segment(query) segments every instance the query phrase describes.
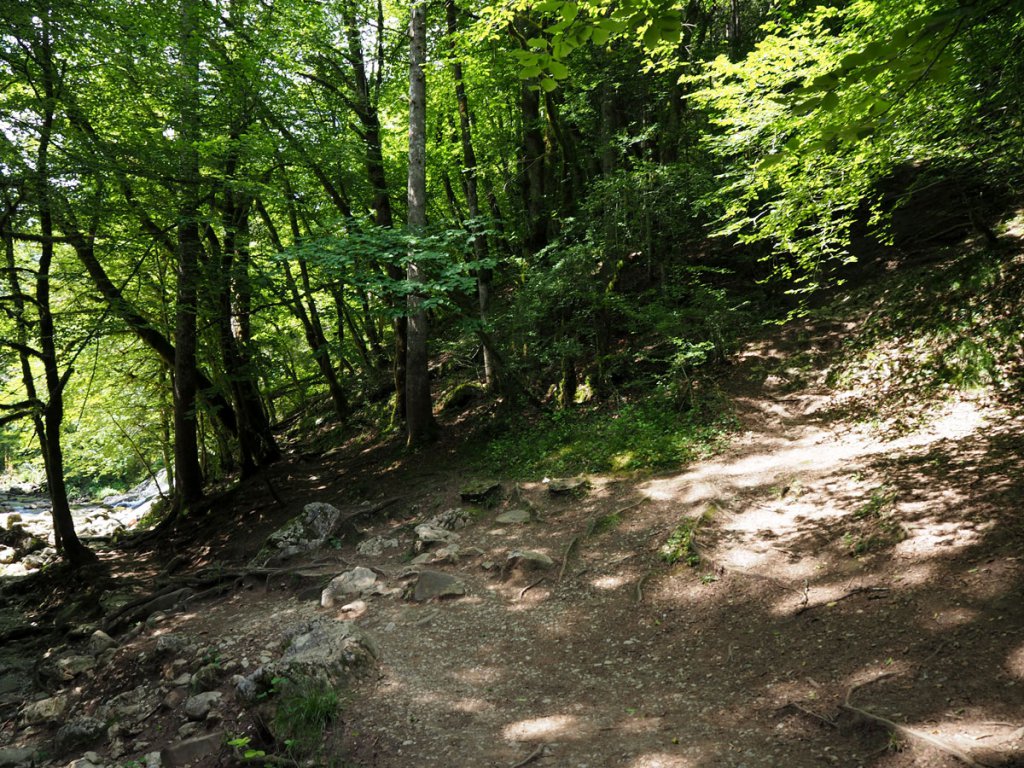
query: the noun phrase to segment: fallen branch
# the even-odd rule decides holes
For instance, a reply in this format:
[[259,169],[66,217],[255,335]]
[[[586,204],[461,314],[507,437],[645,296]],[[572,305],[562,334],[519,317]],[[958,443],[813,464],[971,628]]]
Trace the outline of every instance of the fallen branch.
[[776,713],[781,713],[787,710],[793,710],[819,722],[831,728],[839,727],[835,721],[827,717],[807,708],[796,702],[791,702],[776,709]]
[[517,600],[521,600],[526,593],[527,592],[538,585],[547,580],[547,576],[542,576],[530,584],[522,588],[518,596]]
[[513,764],[508,768],[521,768],[532,762],[544,754],[545,749],[544,745],[539,745],[532,753],[525,758]]
[[877,594],[880,596],[891,591],[889,588],[881,587],[866,586],[853,589],[839,597],[825,602],[809,605],[805,602],[799,609],[795,611],[794,616],[798,616],[807,611],[817,608],[834,604],[860,594]]

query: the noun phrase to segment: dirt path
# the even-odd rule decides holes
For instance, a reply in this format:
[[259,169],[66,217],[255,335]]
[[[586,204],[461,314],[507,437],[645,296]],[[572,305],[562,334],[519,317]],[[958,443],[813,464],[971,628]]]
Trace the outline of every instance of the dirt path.
[[[737,401],[745,431],[727,453],[676,474],[636,482],[597,478],[584,498],[557,499],[541,484],[520,486],[508,507],[530,507],[539,519],[528,524],[500,525],[493,520],[499,509],[461,531],[462,559],[444,568],[467,581],[466,598],[424,605],[385,599],[371,600],[359,622],[379,636],[383,653],[379,678],[359,690],[346,709],[346,739],[363,766],[538,766],[655,768],[856,765],[873,766],[1024,765],[1024,611],[1021,606],[1021,424],[991,405],[965,400],[951,405],[926,428],[887,442],[837,419],[837,403],[816,380],[796,387],[764,371],[785,353],[764,346],[749,350],[739,367]],[[680,521],[709,513],[694,540],[703,560],[697,568],[663,562],[658,553]],[[503,581],[492,568],[512,550],[540,550],[557,563],[548,572],[512,573]],[[404,567],[399,561],[355,557],[397,579]],[[892,736],[865,713],[872,713],[908,728]]]

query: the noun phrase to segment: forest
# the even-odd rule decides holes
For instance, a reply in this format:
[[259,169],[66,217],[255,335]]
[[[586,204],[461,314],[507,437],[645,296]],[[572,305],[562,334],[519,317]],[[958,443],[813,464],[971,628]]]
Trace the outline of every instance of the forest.
[[[174,479],[167,517],[187,514],[217,481],[255,476],[282,456],[280,424],[297,423],[308,433],[327,422],[402,434],[411,448],[435,439],[434,409],[451,399],[498,398],[510,413],[565,414],[625,406],[652,419],[676,418],[695,434],[714,422],[717,405],[701,371],[727,360],[738,338],[760,324],[797,315],[819,291],[841,283],[879,252],[974,233],[996,248],[998,222],[1021,179],[1024,15],[1017,3],[871,0],[820,4],[753,0],[561,0],[397,5],[383,0],[178,0],[174,2],[7,0],[0,35],[0,233],[4,250],[0,326],[0,459],[7,477],[50,494],[57,549],[73,564],[92,558],[74,534],[67,499],[124,487],[166,469]],[[999,325],[965,365],[1010,383],[1021,318]],[[679,446],[674,457],[656,451],[638,464],[686,458]]]

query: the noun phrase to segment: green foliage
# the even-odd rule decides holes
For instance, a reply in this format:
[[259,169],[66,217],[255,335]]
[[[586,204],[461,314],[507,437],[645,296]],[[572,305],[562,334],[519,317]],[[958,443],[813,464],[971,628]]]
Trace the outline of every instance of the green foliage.
[[536,420],[516,419],[502,426],[505,433],[489,441],[483,451],[482,464],[493,474],[526,478],[545,474],[562,476],[591,472],[618,471],[674,467],[716,451],[732,427],[732,421],[722,402],[712,395],[704,398],[696,408],[681,413],[667,396],[652,396],[611,409],[606,407],[583,407],[575,410],[551,412]]
[[683,520],[672,532],[660,550],[659,555],[664,562],[671,565],[681,561],[691,568],[697,567],[702,561],[696,545],[696,535],[701,525],[710,519],[713,513],[710,509],[695,518]]
[[279,742],[284,744],[289,754],[296,758],[304,758],[315,754],[322,748],[324,732],[336,718],[340,707],[340,702],[337,692],[323,681],[311,679],[283,682],[277,696],[274,723],[274,733]]
[[[893,167],[909,158],[983,158],[987,173],[1019,176],[1020,130],[1020,59],[1009,50],[1024,21],[1014,3],[984,3],[956,6],[944,0],[913,4],[884,0],[860,0],[841,7],[821,6],[791,23],[766,26],[766,35],[746,58],[735,63],[721,56],[687,83],[705,86],[693,95],[696,103],[709,110],[719,130],[709,146],[728,165],[721,188],[714,196],[725,208],[717,233],[745,242],[766,241],[773,247],[778,272],[812,290],[825,279],[830,262],[850,260],[851,227],[868,214],[876,227],[886,224],[876,185]],[[993,85],[979,88],[980,79]]]
[[905,419],[937,400],[961,391],[983,390],[1010,401],[1020,393],[1021,340],[1024,336],[1024,270],[1018,260],[1009,260],[999,252],[965,249],[941,262],[899,272],[888,279],[880,296],[876,288],[856,292],[848,305],[860,308],[868,316],[858,336],[848,342],[839,361],[830,369],[829,384],[866,393],[874,419],[898,409]]

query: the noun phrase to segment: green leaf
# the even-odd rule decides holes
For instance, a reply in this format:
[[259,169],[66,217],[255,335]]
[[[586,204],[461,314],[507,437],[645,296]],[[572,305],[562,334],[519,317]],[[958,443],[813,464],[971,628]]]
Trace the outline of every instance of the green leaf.
[[556,81],[552,78],[545,78],[539,81],[540,88],[546,92],[550,92],[554,91],[557,87]]
[[563,19],[568,22],[574,21],[579,12],[579,7],[573,2],[568,2],[561,6],[560,12]]
[[527,40],[527,44],[531,47],[536,48],[546,49],[548,44],[547,38],[538,37],[534,37]]
[[654,48],[661,41],[661,28],[653,21],[644,33],[643,38],[643,44],[645,48],[650,49]]
[[594,27],[591,40],[595,45],[600,46],[604,45],[610,37],[611,31],[603,27]]
[[552,76],[557,79],[566,79],[569,75],[569,68],[564,64],[558,60],[552,59],[548,65],[548,69]]

